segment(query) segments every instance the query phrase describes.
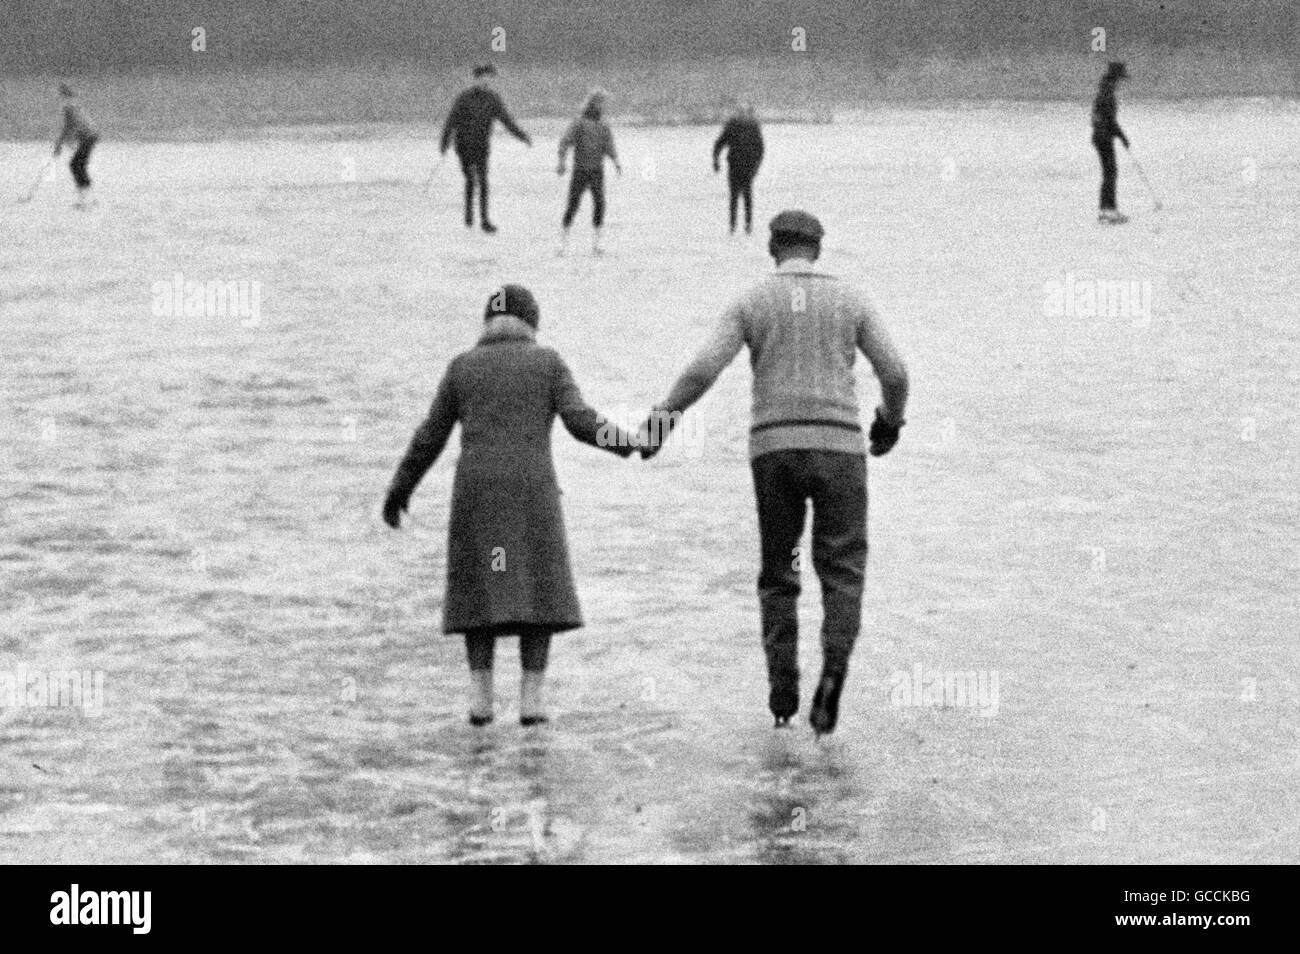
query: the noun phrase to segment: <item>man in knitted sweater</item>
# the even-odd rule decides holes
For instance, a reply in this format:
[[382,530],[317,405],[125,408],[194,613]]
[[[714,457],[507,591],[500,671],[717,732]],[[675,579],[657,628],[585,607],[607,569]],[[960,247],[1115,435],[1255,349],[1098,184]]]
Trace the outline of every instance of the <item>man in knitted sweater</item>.
[[859,631],[867,547],[866,526],[867,494],[865,450],[852,367],[858,350],[866,356],[881,384],[883,399],[869,433],[871,455],[885,455],[898,440],[908,393],[908,373],[871,303],[843,281],[815,268],[824,231],[816,218],[803,211],[784,211],[772,220],[769,250],[777,265],[776,271],[728,308],[708,341],[642,427],[638,440],[643,458],[653,456],[683,412],[698,400],[745,345],[751,351],[753,407],[749,446],[760,530],[762,567],[758,582],[763,641],[769,673],[769,706],[780,727],[798,710],[797,605],[800,583],[798,548],[809,499],[813,509],[812,562],[822,587],[824,618],[822,629],[823,668],[809,719],[818,735],[833,731],[850,655]]

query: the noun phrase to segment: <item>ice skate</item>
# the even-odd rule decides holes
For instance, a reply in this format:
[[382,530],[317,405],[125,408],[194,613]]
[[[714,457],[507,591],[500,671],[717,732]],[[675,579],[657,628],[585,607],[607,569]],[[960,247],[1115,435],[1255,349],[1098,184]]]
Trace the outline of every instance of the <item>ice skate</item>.
[[490,724],[493,720],[493,669],[471,670],[471,702],[469,714],[469,721],[472,726],[481,727]]
[[544,709],[542,690],[545,676],[544,672],[535,672],[523,671],[521,679],[520,723],[524,727],[530,727],[545,724],[549,721]]
[[797,712],[799,704],[798,685],[798,672],[788,673],[782,672],[773,675],[769,692],[769,708],[774,717],[774,728],[785,728]]
[[833,733],[837,723],[840,697],[847,673],[842,671],[823,672],[814,697],[812,709],[809,716],[809,721],[817,736]]

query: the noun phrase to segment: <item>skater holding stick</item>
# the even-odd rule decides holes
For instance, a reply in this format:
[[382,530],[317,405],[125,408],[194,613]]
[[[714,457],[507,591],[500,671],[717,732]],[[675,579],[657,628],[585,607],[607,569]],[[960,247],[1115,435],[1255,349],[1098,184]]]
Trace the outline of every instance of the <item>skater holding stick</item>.
[[63,103],[63,125],[54,144],[53,153],[57,158],[66,142],[76,145],[69,167],[78,191],[77,205],[82,208],[89,203],[92,182],[87,169],[91,153],[99,138],[95,128],[77,98],[73,89],[68,84],[60,84],[59,93]]
[[583,626],[573,580],[550,445],[552,422],[558,416],[575,439],[627,458],[634,449],[634,437],[606,420],[586,403],[559,353],[536,342],[540,308],[531,293],[520,285],[505,285],[490,297],[485,312],[485,328],[476,346],[453,359],[440,385],[427,418],[416,432],[393,478],[382,510],[385,523],[397,530],[416,485],[441,454],[456,423],[461,424],[461,454],[457,464],[451,503],[444,632],[464,634],[472,683],[471,724],[482,727],[493,719],[492,675],[495,639],[509,635],[519,636],[522,667],[520,722],[527,727],[547,721],[541,695],[552,634]]
[[798,210],[782,212],[771,221],[769,248],[777,270],[727,309],[709,340],[640,429],[638,441],[643,458],[653,457],[682,413],[700,398],[745,345],[749,347],[753,372],[753,416],[749,444],[761,542],[761,569],[758,582],[762,635],[769,676],[769,707],[780,728],[798,711],[797,612],[800,578],[798,550],[808,501],[812,504],[812,564],[821,584],[824,614],[822,632],[823,669],[808,718],[817,735],[833,732],[851,653],[859,632],[867,543],[866,444],[860,427],[852,367],[858,350],[866,356],[881,384],[883,399],[869,433],[871,455],[886,455],[899,439],[908,393],[908,375],[873,306],[846,284],[816,268],[824,229],[813,215]]
[[1128,150],[1129,141],[1116,119],[1118,107],[1116,89],[1119,82],[1130,77],[1123,62],[1111,62],[1101,80],[1092,108],[1092,143],[1098,154],[1102,172],[1098,221],[1108,224],[1123,224],[1128,218],[1117,210],[1117,183],[1118,171],[1114,143],[1117,137]]

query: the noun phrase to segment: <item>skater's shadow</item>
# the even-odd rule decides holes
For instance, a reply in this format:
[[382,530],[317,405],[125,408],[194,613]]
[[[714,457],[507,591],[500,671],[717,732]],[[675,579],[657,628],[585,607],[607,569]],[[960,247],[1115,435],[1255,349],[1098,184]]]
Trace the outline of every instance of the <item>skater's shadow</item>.
[[809,743],[807,739],[792,732],[775,733],[762,751],[755,796],[748,815],[755,837],[756,860],[764,864],[823,864],[848,863],[850,846],[856,835],[855,826],[844,824],[844,805],[853,803],[853,777],[844,769],[834,748]]

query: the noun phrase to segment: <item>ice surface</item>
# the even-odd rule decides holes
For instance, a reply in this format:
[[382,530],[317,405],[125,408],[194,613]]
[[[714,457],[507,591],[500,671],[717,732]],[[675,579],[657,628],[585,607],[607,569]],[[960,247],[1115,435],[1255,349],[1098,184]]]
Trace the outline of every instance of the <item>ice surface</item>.
[[[542,340],[560,349],[592,403],[630,418],[662,395],[729,297],[766,271],[763,240],[725,236],[725,181],[709,171],[710,128],[616,128],[627,174],[611,181],[607,256],[589,256],[585,205],[567,258],[554,257],[564,184],[552,172],[558,124],[534,127],[535,149],[499,138],[492,160],[496,238],[459,226],[459,173],[449,162],[420,193],[437,151],[423,138],[102,144],[92,164],[100,203],[78,213],[64,174],[17,207],[48,146],[0,143],[0,502],[0,669],[104,671],[104,712],[12,707],[0,714],[0,859],[11,861],[441,861],[1296,862],[1297,309],[1300,114],[1293,103],[1127,104],[1121,118],[1165,206],[1159,213],[1121,155],[1122,228],[1095,224],[1097,173],[1084,107],[1053,105],[876,111],[833,126],[774,126],[757,188],[760,224],[782,206],[807,206],[827,224],[826,267],[870,288],[912,369],[913,400],[898,450],[871,465],[871,551],[865,627],[834,738],[770,730],[756,623],[757,541],[746,449],[748,367],[740,358],[693,413],[695,431],[648,465],[621,461],[556,435],[556,453],[586,629],[556,639],[550,729],[526,734],[514,723],[515,649],[500,658],[498,726],[482,733],[467,727],[462,647],[438,631],[453,444],[415,496],[408,530],[395,535],[377,520],[382,491],[448,360],[474,341],[486,295],[502,280],[531,285],[542,304]],[[259,319],[155,316],[156,284],[184,280],[259,283]],[[891,703],[896,674],[922,671],[997,673],[997,709]],[[1149,313],[1051,315],[1051,282],[1149,287]],[[816,665],[817,585],[808,572],[804,604],[805,707]]]

